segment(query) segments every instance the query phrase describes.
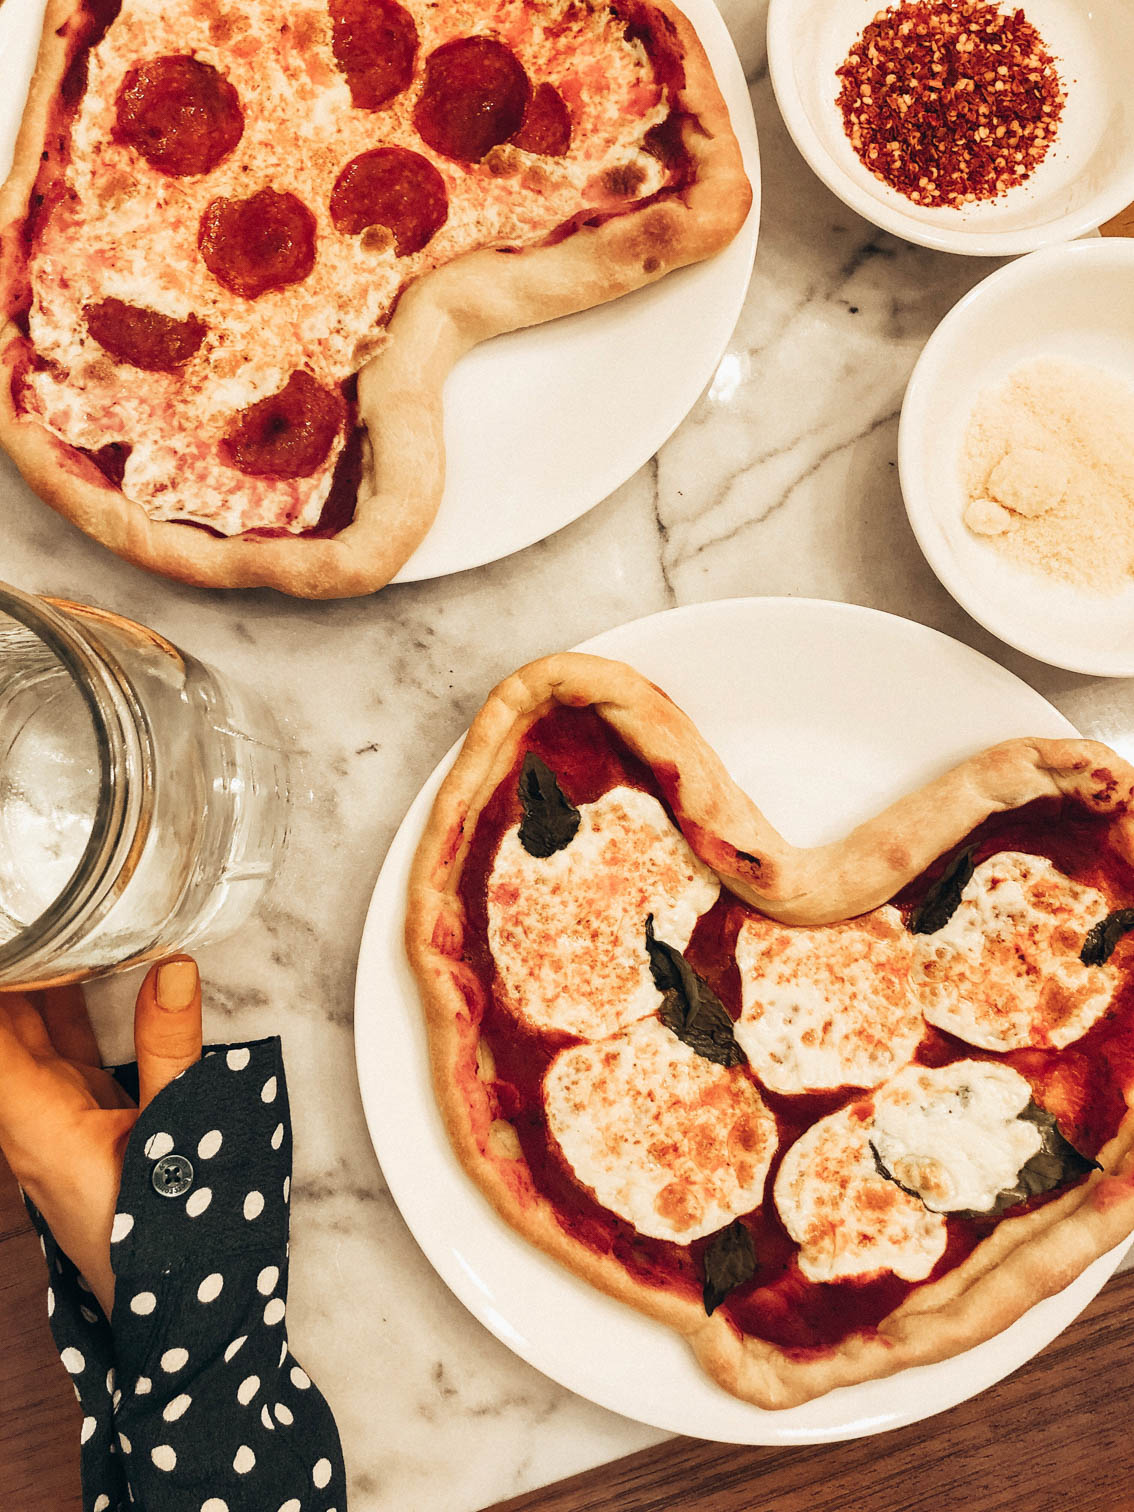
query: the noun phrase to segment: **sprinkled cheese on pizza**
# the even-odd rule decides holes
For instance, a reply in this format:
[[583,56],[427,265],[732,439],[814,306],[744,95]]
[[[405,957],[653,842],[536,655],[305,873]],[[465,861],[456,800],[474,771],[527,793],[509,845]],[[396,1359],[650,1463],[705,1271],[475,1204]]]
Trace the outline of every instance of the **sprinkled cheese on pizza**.
[[886,906],[860,918],[820,928],[788,927],[766,918],[749,917],[739,932],[736,951],[741,983],[742,1011],[733,1031],[758,1075],[771,1090],[791,1094],[813,1089],[877,1085],[910,1060],[926,1028],[908,979],[912,945],[897,909]]
[[761,1203],[766,1176],[777,1145],[776,1122],[743,1069],[723,1069],[697,1054],[652,1017],[609,1039],[563,1050],[548,1069],[544,1085],[549,1129],[580,1182],[592,1190],[598,1202],[648,1236],[686,1244],[716,1231]]
[[1086,934],[1109,910],[1101,892],[1067,878],[1045,858],[1017,852],[1002,852],[977,866],[948,922],[934,933],[916,937],[911,978],[927,1021],[975,1046],[1000,1051],[1031,1046],[1063,1047],[1079,1039],[1106,1012],[1119,978],[1113,966],[1085,966],[1079,958]]
[[791,1146],[784,1158],[774,1184],[774,1202],[788,1232],[800,1247],[798,1262],[803,1275],[812,1281],[827,1282],[890,1271],[908,1282],[926,1279],[946,1247],[946,1220],[879,1172],[872,1147],[870,1105],[854,1104],[818,1121]]
[[63,440],[97,454],[112,446],[124,461],[121,487],[155,519],[194,520],[227,535],[255,528],[300,531],[317,526],[349,428],[343,382],[381,349],[392,307],[404,285],[473,248],[531,246],[580,213],[618,211],[664,187],[668,169],[647,135],[666,121],[671,107],[640,38],[607,7],[587,0],[489,0],[489,4],[337,0],[282,9],[268,0],[192,1],[173,7],[154,0],[128,0],[88,59],[88,84],[74,121],[65,188],[31,247],[29,331],[38,357],[21,396],[23,406]]
[[688,945],[698,918],[713,905],[719,892],[718,878],[698,860],[657,799],[637,789],[618,786],[593,803],[581,805],[579,828],[567,846],[546,857],[531,856],[519,840],[519,825],[508,830],[501,840],[487,884],[488,939],[504,998],[514,1013],[537,1028],[558,1030],[587,1039],[600,1039],[656,1011],[662,999],[650,972],[645,929],[647,916],[653,913],[656,934],[681,951]]
[[1031,1085],[1013,1069],[1003,1064],[966,1060],[939,1068],[909,1067],[876,1093],[870,1141],[887,1171],[902,1185],[916,1192],[927,1207],[936,1212],[991,1210],[1000,1194],[1012,1188],[1023,1166],[1040,1150],[1043,1138],[1036,1123],[1019,1118],[1031,1101]]

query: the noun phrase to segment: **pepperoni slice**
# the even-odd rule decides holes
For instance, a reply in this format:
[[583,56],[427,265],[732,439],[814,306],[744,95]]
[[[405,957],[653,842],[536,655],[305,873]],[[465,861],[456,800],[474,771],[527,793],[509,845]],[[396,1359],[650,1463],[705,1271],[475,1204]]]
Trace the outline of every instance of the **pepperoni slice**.
[[479,36],[454,40],[437,48],[426,61],[423,88],[413,111],[414,124],[425,143],[443,156],[462,162],[479,162],[490,149],[509,140],[520,129],[532,90],[525,69],[507,46],[491,38]]
[[330,0],[329,9],[332,22],[332,48],[336,63],[348,82],[353,106],[375,111],[404,91],[411,82],[418,45],[418,32],[412,16],[393,0]]
[[393,235],[397,257],[408,256],[422,249],[448,218],[448,201],[445,180],[437,168],[421,155],[404,148],[387,145],[361,154],[347,163],[336,180],[330,198],[330,214],[338,231],[353,236],[374,225],[387,227]]
[[150,309],[130,305],[113,297],[84,307],[89,331],[96,341],[118,361],[149,371],[171,372],[183,366],[198,350],[207,330],[206,324],[192,314],[183,321]]
[[237,145],[243,133],[244,119],[236,90],[216,68],[190,55],[167,55],[142,63],[128,71],[117,95],[114,137],[137,150],[156,169],[173,177],[209,173]]
[[263,189],[243,200],[219,198],[209,202],[201,216],[197,243],[206,266],[218,281],[231,291],[252,301],[264,293],[305,279],[313,269],[315,258],[316,222],[314,215],[296,195]]
[[520,130],[512,137],[513,144],[526,151],[551,156],[561,156],[567,153],[571,141],[572,125],[568,107],[559,92],[549,83],[541,83],[536,89],[526,110]]
[[280,391],[242,410],[221,444],[222,455],[233,467],[247,474],[285,478],[308,477],[324,462],[346,417],[347,406],[341,393],[322,387],[306,370],[297,370]]

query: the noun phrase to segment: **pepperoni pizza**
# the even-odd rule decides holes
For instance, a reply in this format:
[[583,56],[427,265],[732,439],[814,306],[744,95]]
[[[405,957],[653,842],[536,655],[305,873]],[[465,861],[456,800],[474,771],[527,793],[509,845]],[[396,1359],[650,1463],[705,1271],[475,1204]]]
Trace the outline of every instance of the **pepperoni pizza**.
[[953,1355],[1001,1330],[1040,1298],[1059,1290],[1134,1228],[1134,768],[1088,741],[1013,741],[979,755],[830,846],[799,852],[773,830],[675,705],[627,666],[566,654],[526,666],[492,693],[439,793],[411,873],[405,938],[426,1011],[434,1082],[455,1152],[510,1224],[589,1281],[685,1334],[702,1366],[730,1392],[768,1409],[796,1405],[831,1389]]
[[119,554],[180,579],[217,586],[266,584],[314,598],[368,592],[387,582],[428,530],[442,491],[441,389],[452,362],[479,340],[611,299],[724,247],[744,220],[752,197],[723,102],[693,28],[666,0],[307,0],[282,10],[268,0],[51,0],[12,175],[0,196],[0,438],[42,497]]

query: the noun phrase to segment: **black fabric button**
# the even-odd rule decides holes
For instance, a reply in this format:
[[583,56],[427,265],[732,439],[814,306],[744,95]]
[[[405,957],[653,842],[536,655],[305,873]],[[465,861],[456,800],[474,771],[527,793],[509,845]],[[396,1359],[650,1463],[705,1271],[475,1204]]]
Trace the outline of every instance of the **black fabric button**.
[[159,1195],[172,1198],[183,1196],[192,1186],[194,1178],[194,1169],[189,1160],[183,1156],[176,1154],[169,1154],[158,1160],[153,1168],[152,1183],[155,1190]]

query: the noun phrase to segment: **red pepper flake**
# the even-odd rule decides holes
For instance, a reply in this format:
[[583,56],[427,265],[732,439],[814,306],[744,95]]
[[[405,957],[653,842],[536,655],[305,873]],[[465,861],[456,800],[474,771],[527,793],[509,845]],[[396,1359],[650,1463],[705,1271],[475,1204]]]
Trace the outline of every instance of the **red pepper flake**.
[[1021,8],[1005,13],[983,0],[909,0],[878,13],[860,36],[837,74],[842,81],[838,101],[848,138],[862,162],[878,178],[921,206],[958,208],[993,199],[1023,182],[1038,167],[1054,142],[1066,97],[1054,59]]

